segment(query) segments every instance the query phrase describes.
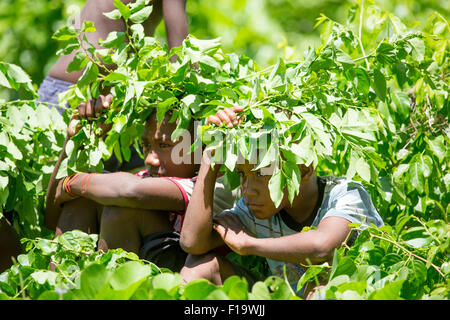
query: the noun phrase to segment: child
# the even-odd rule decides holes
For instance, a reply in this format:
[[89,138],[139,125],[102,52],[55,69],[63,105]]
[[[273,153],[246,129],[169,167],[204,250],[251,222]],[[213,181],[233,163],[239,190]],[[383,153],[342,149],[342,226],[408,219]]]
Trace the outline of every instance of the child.
[[[331,262],[334,250],[342,245],[349,237],[351,230],[349,223],[362,223],[362,228],[373,224],[378,227],[384,224],[373,205],[369,195],[361,184],[332,176],[322,177],[316,176],[313,168],[300,165],[301,181],[299,193],[290,205],[286,189],[281,204],[276,208],[270,197],[268,185],[271,175],[262,175],[260,170],[253,171],[255,164],[237,164],[236,169],[241,175],[242,197],[233,208],[213,217],[214,185],[220,165],[216,165],[211,169],[209,152],[204,152],[194,191],[186,213],[180,241],[182,248],[189,253],[186,263],[181,272],[185,282],[198,278],[205,278],[217,284],[222,284],[227,277],[234,274],[242,275],[242,271],[229,261],[210,250],[225,243],[232,250],[241,255],[256,255],[266,258],[273,275],[283,277],[283,268],[286,268],[287,279],[295,291],[298,281],[305,270],[301,265],[313,263]],[[243,108],[233,108],[209,118],[209,122],[219,125],[223,122],[229,127],[237,123],[236,113]],[[317,228],[302,232],[304,226],[313,226]],[[258,279],[246,276],[250,285]]]
[[[176,123],[169,123],[170,113],[166,114],[165,118],[161,124],[157,123],[156,112],[152,112],[147,121],[143,137],[144,155],[145,163],[148,169],[136,175],[124,172],[101,174],[78,173],[69,178],[50,183],[47,198],[46,222],[48,226],[57,228],[57,235],[80,226],[84,232],[100,233],[99,249],[104,250],[120,247],[131,252],[139,253],[140,257],[151,261],[162,267],[166,267],[179,272],[185,261],[186,253],[180,249],[178,241],[185,210],[194,186],[196,172],[199,166],[192,161],[188,163],[175,164],[172,151],[175,146],[183,140],[173,143],[170,138],[176,127]],[[222,182],[218,181],[216,187],[215,207],[218,213],[230,206],[236,201],[235,194],[227,191]],[[81,206],[73,205],[72,201],[82,201]],[[191,138],[194,130],[193,123],[190,128]],[[52,179],[58,170],[56,165]],[[69,136],[73,129],[69,128]],[[62,154],[61,161],[66,156]],[[85,226],[81,225],[84,220]]]

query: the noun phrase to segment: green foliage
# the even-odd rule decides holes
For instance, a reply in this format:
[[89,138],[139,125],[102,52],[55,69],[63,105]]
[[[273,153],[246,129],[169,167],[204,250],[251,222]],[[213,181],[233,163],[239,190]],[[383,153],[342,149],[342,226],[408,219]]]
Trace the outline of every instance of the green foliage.
[[[300,176],[297,163],[314,164],[319,174],[333,174],[362,181],[371,194],[374,204],[386,223],[386,227],[361,230],[354,246],[337,249],[331,267],[327,264],[311,266],[299,281],[299,289],[308,284],[316,285],[320,276],[328,281],[319,293],[327,299],[448,299],[449,272],[448,257],[449,160],[448,101],[448,21],[441,15],[435,12],[421,28],[363,0],[350,7],[347,20],[342,24],[322,14],[315,25],[321,27],[319,43],[296,60],[279,58],[274,65],[262,69],[250,57],[224,52],[218,39],[200,40],[193,36],[171,52],[155,38],[144,35],[141,23],[150,10],[143,0],[127,7],[115,0],[118,9],[106,14],[114,18],[122,17],[130,22],[125,33],[112,32],[101,43],[105,49],[96,50],[91,46],[76,55],[68,70],[85,70],[79,82],[62,97],[73,107],[88,98],[95,97],[107,85],[115,96],[112,107],[102,115],[101,120],[113,125],[105,140],[98,138],[99,129],[96,124],[81,122],[83,128],[67,145],[68,159],[63,163],[59,177],[75,171],[102,170],[102,161],[114,153],[120,160],[129,158],[128,145],[138,143],[147,116],[154,109],[159,121],[169,109],[178,126],[172,138],[176,139],[192,120],[203,120],[218,110],[237,104],[244,106],[243,123],[235,128],[201,126],[198,131],[206,144],[216,150],[213,162],[224,161],[223,170],[231,187],[238,186],[239,180],[233,171],[240,156],[248,160],[260,149],[264,151],[256,164],[260,169],[273,164],[272,177],[269,184],[272,200],[279,204],[285,185],[291,202],[298,191]],[[96,238],[74,230],[52,241],[35,237],[46,233],[41,226],[45,187],[62,144],[66,125],[57,112],[31,100],[0,101],[0,201],[2,211],[15,211],[14,227],[30,239],[23,239],[27,253],[18,257],[16,265],[0,275],[0,298],[47,299],[294,299],[291,289],[283,279],[270,277],[249,288],[245,280],[232,276],[220,287],[201,279],[182,286],[180,275],[158,267],[122,250],[113,250],[103,253],[95,250]],[[0,66],[0,85],[8,89],[22,90],[35,97],[30,77],[17,66],[2,62]],[[85,22],[80,30],[65,26],[54,33],[54,39],[61,41],[61,52],[66,54],[78,48],[84,33],[95,31],[93,23]],[[264,275],[264,266],[255,260],[236,258],[238,262]],[[99,60],[118,65],[115,70],[107,70]],[[168,58],[177,54],[177,62],[171,64]],[[56,266],[53,272],[49,268],[50,261]],[[196,140],[191,150],[200,145]],[[274,8],[284,1],[275,1]]]
[[[80,231],[67,232],[53,240],[39,238],[22,240],[27,252],[18,256],[17,261],[12,267],[0,275],[0,299],[76,300],[182,300],[214,300],[281,299],[299,299],[290,293],[288,286],[282,279],[271,277],[254,285],[250,293],[246,279],[234,276],[227,279],[222,286],[217,286],[206,280],[196,280],[183,285],[181,276],[166,269],[160,269],[152,263],[139,259],[135,254],[126,252],[121,249],[110,250],[105,253],[96,250],[97,235],[88,235]],[[53,271],[49,270],[50,262],[54,266]]]
[[[199,138],[217,152],[211,161],[225,163],[227,180],[232,188],[238,185],[234,167],[240,159],[250,160],[258,153],[256,169],[273,165],[270,183],[271,197],[275,204],[280,204],[283,195],[281,186],[286,185],[291,202],[298,191],[301,176],[296,164],[314,165],[319,173],[329,173],[363,180],[376,200],[375,204],[386,221],[393,222],[402,211],[417,211],[421,215],[445,219],[447,209],[441,205],[447,203],[448,155],[445,146],[448,142],[447,122],[448,60],[448,26],[442,16],[434,14],[422,31],[408,28],[394,15],[375,6],[353,6],[345,26],[322,15],[315,26],[322,26],[321,36],[322,44],[316,49],[309,48],[302,61],[287,61],[280,58],[276,64],[262,70],[250,58],[222,52],[218,40],[199,40],[190,35],[180,47],[170,52],[154,38],[145,36],[141,24],[131,24],[124,33],[113,32],[101,43],[106,49],[96,50],[92,45],[70,65],[77,70],[86,65],[82,78],[65,96],[65,100],[74,107],[107,86],[115,96],[112,108],[103,117],[104,122],[114,124],[104,141],[89,133],[97,132],[95,125],[86,124],[73,140],[75,146],[60,175],[90,169],[102,170],[100,159],[114,153],[120,159],[129,157],[128,145],[138,142],[145,118],[156,108],[159,122],[167,110],[172,110],[178,126],[172,137],[175,141],[192,120],[201,120],[221,109],[237,104],[244,106],[245,121],[237,128],[213,128],[203,125],[199,130]],[[83,39],[83,30],[65,28],[58,31],[56,39]],[[99,61],[117,64],[116,70],[107,70]],[[146,9],[137,6],[129,9],[131,15]],[[177,62],[171,64],[168,57],[177,54]],[[368,21],[377,21],[375,29]],[[197,140],[193,147],[198,148],[201,142]],[[126,37],[130,39],[129,44],[122,41]]]
[[[52,34],[63,25],[71,22],[71,18],[80,10],[80,6],[86,1],[82,0],[57,0],[53,1],[41,0],[32,1],[32,10],[30,10],[30,2],[26,0],[5,0],[0,3],[0,53],[0,60],[13,64],[21,66],[31,77],[35,84],[40,84],[47,73],[56,60],[57,42],[51,39]],[[17,99],[30,99],[31,95],[29,91],[21,89],[17,91],[9,90],[0,87],[0,97],[8,100]]]
[[[348,9],[355,1],[329,0],[303,1],[275,0],[228,0],[218,2],[214,0],[188,0],[186,6],[190,33],[201,39],[221,38],[223,48],[228,51],[247,55],[262,65],[274,64],[280,55],[288,59],[300,58],[309,45],[316,46],[320,44],[319,30],[314,28],[315,20],[322,13],[336,21],[344,21]],[[86,2],[85,0],[56,0],[52,1],[42,0],[33,0],[33,10],[29,10],[29,0],[4,0],[0,4],[0,56],[3,61],[22,66],[34,81],[35,85],[39,85],[57,59],[57,43],[51,39],[51,35],[62,25],[70,24]],[[440,12],[444,17],[448,17],[450,9],[446,1],[436,0],[375,0],[378,5],[388,11],[393,12],[410,26],[418,22],[424,23],[433,10]],[[0,97],[8,100],[17,98],[28,99],[28,95],[23,91],[4,90],[0,92]],[[165,42],[165,25],[161,23],[155,34],[158,39]]]
[[[316,292],[316,298],[320,295],[328,299],[377,299],[386,300],[405,299],[409,300],[426,299],[449,299],[448,285],[450,277],[448,263],[448,256],[450,241],[448,224],[441,220],[431,220],[425,223],[415,217],[405,216],[403,224],[395,227],[387,226],[380,228],[370,228],[363,230],[352,247],[348,248],[344,247],[336,250],[331,268],[326,264],[309,268],[299,281],[299,287],[303,286],[307,282],[316,279],[319,275],[327,279],[326,284],[321,290]],[[414,227],[404,228],[405,220],[414,220]]]
[[[21,236],[35,237],[41,235],[43,222],[43,205],[48,182],[56,159],[61,150],[66,126],[60,114],[54,109],[42,104],[37,105],[34,100],[17,100],[9,102],[0,102],[0,216],[5,212],[15,212],[13,219],[14,226]],[[15,65],[0,62],[0,85],[17,90],[21,88],[29,92],[32,96],[36,96],[29,77],[21,68]]]

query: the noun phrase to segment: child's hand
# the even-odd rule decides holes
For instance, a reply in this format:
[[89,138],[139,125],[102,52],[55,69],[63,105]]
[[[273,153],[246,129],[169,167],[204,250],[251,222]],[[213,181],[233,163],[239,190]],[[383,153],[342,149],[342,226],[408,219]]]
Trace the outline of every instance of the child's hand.
[[245,107],[237,105],[236,106],[222,110],[219,110],[216,114],[216,115],[209,116],[207,120],[207,124],[214,124],[218,126],[221,126],[224,122],[230,129],[234,125],[238,125],[239,123],[238,116],[237,118],[237,113],[243,111]]
[[65,179],[66,178],[62,178],[58,183],[58,185],[55,192],[55,200],[54,198],[55,203],[57,206],[61,206],[62,204],[71,200],[75,198],[74,197],[65,192],[63,188],[63,183]]
[[95,100],[91,99],[86,103],[80,103],[77,108],[78,109],[79,117],[82,119],[93,120],[95,116],[96,118],[100,117],[102,113],[104,108],[109,108],[111,104],[113,96],[110,93],[106,96],[101,95]]
[[218,215],[214,217],[213,222],[213,227],[215,231],[219,234],[224,241],[227,246],[235,252],[241,255],[245,255],[252,254],[247,250],[249,241],[253,237],[235,214],[225,212]]
[[[110,107],[113,97],[110,93],[106,96],[101,95],[95,100],[91,99],[86,103],[80,103],[77,107],[77,112],[73,115],[68,128],[68,135],[71,137],[75,135],[79,131],[81,127],[80,125],[75,126],[73,120],[86,119],[90,120],[90,121],[94,119],[94,115],[97,118],[101,116],[103,109]],[[98,127],[102,129],[102,134],[103,134],[110,130],[112,125],[106,125],[102,123],[98,123]]]

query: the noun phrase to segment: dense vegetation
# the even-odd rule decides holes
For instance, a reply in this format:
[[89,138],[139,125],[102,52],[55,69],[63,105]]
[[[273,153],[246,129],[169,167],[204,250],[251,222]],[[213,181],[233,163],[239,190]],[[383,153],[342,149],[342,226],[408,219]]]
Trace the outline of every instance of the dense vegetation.
[[[126,33],[111,33],[102,43],[104,51],[88,47],[76,56],[70,67],[73,71],[87,67],[78,84],[63,96],[72,107],[92,96],[97,97],[100,85],[110,86],[115,98],[112,106],[101,119],[114,125],[104,141],[92,133],[98,130],[95,123],[82,123],[83,127],[67,146],[68,158],[61,167],[60,176],[76,171],[102,170],[102,160],[114,152],[120,159],[129,157],[128,145],[137,143],[143,129],[143,120],[154,107],[160,119],[169,108],[177,121],[176,138],[192,119],[200,120],[222,108],[238,103],[244,107],[245,121],[239,128],[213,128],[225,138],[213,140],[211,127],[201,125],[198,132],[203,141],[216,149],[214,161],[224,161],[223,171],[232,188],[239,182],[233,170],[239,157],[249,158],[252,153],[252,139],[268,138],[267,151],[257,164],[261,167],[277,163],[270,185],[272,200],[277,204],[281,198],[281,186],[287,186],[290,198],[294,196],[300,182],[297,163],[315,164],[319,174],[333,174],[361,181],[371,193],[374,204],[385,221],[386,227],[361,230],[354,246],[336,249],[333,263],[311,266],[299,282],[299,289],[307,282],[316,282],[319,277],[329,280],[323,292],[327,299],[448,299],[449,272],[448,251],[450,242],[448,220],[449,188],[448,73],[448,21],[436,12],[423,23],[412,27],[393,14],[363,1],[350,7],[346,18],[337,21],[322,15],[316,20],[316,27],[320,27],[320,43],[307,47],[303,56],[289,55],[266,67],[241,53],[227,53],[219,40],[200,40],[191,35],[181,47],[170,52],[155,38],[144,36],[141,23],[148,13],[144,1],[137,1],[136,5],[120,7],[107,15],[114,18],[123,18],[130,23]],[[0,103],[0,200],[3,211],[14,211],[14,226],[21,233],[27,251],[12,268],[0,275],[0,298],[65,299],[287,299],[296,297],[284,279],[271,277],[249,289],[245,281],[234,277],[219,287],[202,280],[182,286],[180,276],[158,267],[122,250],[112,250],[105,254],[95,251],[95,236],[73,231],[51,241],[51,233],[42,226],[43,198],[49,176],[63,141],[69,110],[64,117],[33,100],[8,100]],[[0,64],[0,85],[25,92],[32,98],[36,95],[29,76],[15,65],[4,62]],[[65,51],[76,49],[83,34],[96,28],[86,21],[80,30],[64,26],[53,35]],[[242,264],[254,267],[260,260],[249,257],[239,260]],[[105,70],[99,59],[118,66],[117,70]],[[172,65],[168,58],[177,53],[178,61]],[[55,271],[48,270],[50,260],[57,266]]]

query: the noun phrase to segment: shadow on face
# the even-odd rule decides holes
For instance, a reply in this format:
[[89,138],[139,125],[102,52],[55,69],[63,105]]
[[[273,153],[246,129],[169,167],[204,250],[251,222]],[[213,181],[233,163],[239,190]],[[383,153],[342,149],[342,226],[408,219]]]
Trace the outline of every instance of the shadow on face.
[[[142,143],[144,150],[144,162],[148,169],[151,176],[156,177],[167,176],[185,178],[194,177],[199,166],[195,164],[192,157],[191,161],[180,163],[179,159],[185,157],[185,153],[189,152],[189,148],[180,148],[178,153],[178,148],[173,150],[179,144],[190,146],[193,141],[193,126],[192,124],[188,134],[183,135],[178,142],[171,141],[171,136],[176,128],[176,122],[170,123],[171,114],[167,112],[164,119],[159,125],[156,116],[156,112],[153,112],[147,120],[144,133],[142,137]],[[188,143],[183,139],[189,139]]]
[[[242,194],[245,202],[248,207],[258,219],[268,219],[276,214],[282,209],[290,206],[287,189],[285,187],[283,199],[278,207],[275,207],[270,195],[269,184],[274,168],[270,167],[262,168],[258,170],[253,169],[257,166],[254,164],[249,164],[247,160],[245,164],[237,164],[236,169],[241,177]],[[299,165],[299,168],[302,178],[300,185],[308,184],[314,176],[314,171],[312,166]]]

